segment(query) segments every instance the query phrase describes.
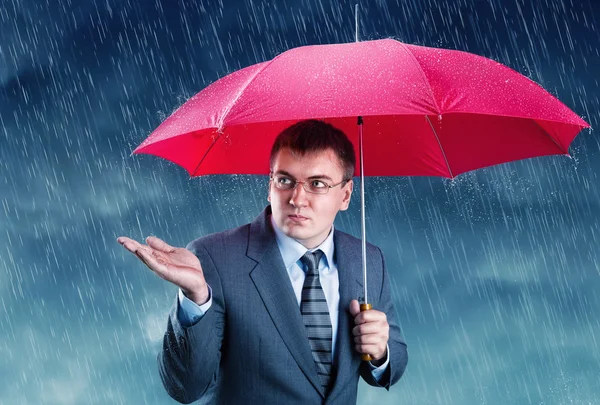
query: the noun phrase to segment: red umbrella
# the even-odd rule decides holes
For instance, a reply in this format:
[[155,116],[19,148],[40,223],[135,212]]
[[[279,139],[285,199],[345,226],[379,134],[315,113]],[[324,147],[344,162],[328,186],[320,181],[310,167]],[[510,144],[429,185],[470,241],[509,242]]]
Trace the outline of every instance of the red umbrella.
[[218,80],[191,98],[162,123],[134,152],[160,156],[185,168],[192,177],[210,174],[269,174],[269,151],[275,137],[282,129],[298,120],[320,118],[343,130],[359,148],[356,132],[357,116],[363,116],[366,130],[364,145],[365,176],[441,176],[451,178],[468,171],[505,162],[538,156],[556,154],[568,155],[568,147],[578,133],[589,125],[539,85],[515,71],[495,61],[465,52],[404,44],[391,38],[353,43],[307,46],[291,49],[268,61],[244,68]]
[[[363,174],[373,176],[439,176],[451,178],[468,171],[505,162],[545,155],[559,154],[568,155],[569,145],[582,128],[590,127],[587,123],[536,83],[498,62],[466,52],[411,45],[389,39],[362,42],[308,46],[291,49],[268,61],[250,66],[223,77],[192,97],[159,126],[134,152],[156,155],[184,167],[192,177],[211,174],[269,174],[269,152],[276,135],[284,128],[300,120],[315,118],[322,119],[345,131],[360,153],[362,225],[365,302],[360,309],[368,309],[366,289],[366,263]],[[365,137],[362,146],[362,124],[356,131],[357,117],[364,119]]]

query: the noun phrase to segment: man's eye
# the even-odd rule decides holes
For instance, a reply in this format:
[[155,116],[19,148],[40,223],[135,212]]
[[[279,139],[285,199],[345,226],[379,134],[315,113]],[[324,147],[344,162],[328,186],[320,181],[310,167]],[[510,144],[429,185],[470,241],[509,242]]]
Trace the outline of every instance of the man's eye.
[[315,188],[324,188],[328,186],[323,182],[319,180],[314,180],[311,182],[311,186]]
[[291,183],[291,179],[284,177],[279,177],[278,180],[279,183],[282,184],[289,184]]

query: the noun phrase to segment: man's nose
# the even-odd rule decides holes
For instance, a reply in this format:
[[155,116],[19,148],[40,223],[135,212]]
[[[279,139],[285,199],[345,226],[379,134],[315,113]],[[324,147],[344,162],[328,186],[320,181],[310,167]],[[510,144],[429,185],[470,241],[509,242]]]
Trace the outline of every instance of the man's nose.
[[297,183],[295,188],[292,191],[292,195],[290,200],[290,204],[291,204],[298,207],[306,206],[307,204],[307,193],[305,189],[304,188],[304,184],[302,183]]

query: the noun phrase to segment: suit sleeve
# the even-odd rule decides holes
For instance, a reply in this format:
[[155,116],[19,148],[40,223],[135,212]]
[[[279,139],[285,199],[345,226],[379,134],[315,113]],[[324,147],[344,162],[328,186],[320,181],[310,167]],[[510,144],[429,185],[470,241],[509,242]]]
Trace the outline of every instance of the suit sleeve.
[[390,282],[385,265],[385,260],[380,249],[376,248],[381,258],[382,270],[382,284],[379,298],[378,307],[373,308],[385,313],[389,326],[388,352],[389,358],[389,362],[388,366],[378,382],[373,376],[370,368],[367,362],[362,362],[360,368],[360,373],[363,379],[370,385],[378,387],[382,387],[389,391],[390,386],[396,383],[402,376],[406,368],[408,359],[407,346],[405,342],[398,322],[395,308],[392,300]]
[[181,403],[188,404],[200,399],[217,380],[225,325],[225,305],[221,281],[217,270],[207,250],[200,244],[191,242],[186,248],[196,254],[201,263],[206,282],[211,285],[212,303],[204,315],[193,325],[185,326],[180,321],[178,314],[180,310],[178,296],[176,298],[169,315],[166,331],[163,340],[163,346],[157,357],[160,377],[167,392],[172,398]]
[[199,305],[194,302],[187,297],[186,297],[181,288],[178,290],[178,297],[179,309],[177,314],[180,323],[186,328],[194,324],[203,317],[212,304],[212,294],[210,285],[207,284],[209,295],[209,299],[205,304]]

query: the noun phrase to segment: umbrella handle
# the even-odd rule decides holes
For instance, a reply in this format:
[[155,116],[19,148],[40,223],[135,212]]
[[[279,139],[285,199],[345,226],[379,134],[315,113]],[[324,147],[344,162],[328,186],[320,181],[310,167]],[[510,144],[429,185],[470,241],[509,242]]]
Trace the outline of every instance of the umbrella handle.
[[[362,303],[364,304],[360,304],[360,311],[362,312],[373,309],[372,308],[372,304]],[[362,353],[361,358],[363,361],[370,361],[372,360],[372,356],[368,354],[363,354]]]

